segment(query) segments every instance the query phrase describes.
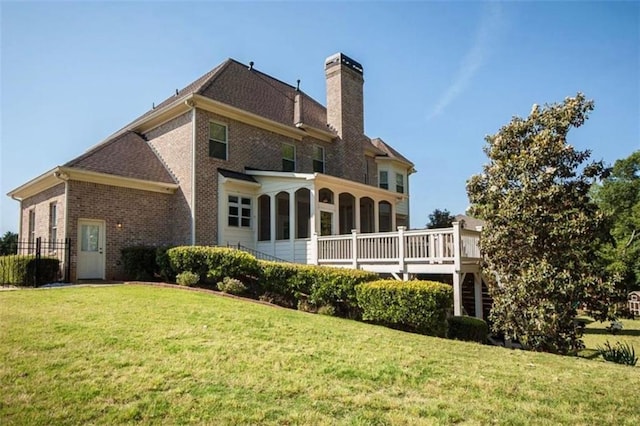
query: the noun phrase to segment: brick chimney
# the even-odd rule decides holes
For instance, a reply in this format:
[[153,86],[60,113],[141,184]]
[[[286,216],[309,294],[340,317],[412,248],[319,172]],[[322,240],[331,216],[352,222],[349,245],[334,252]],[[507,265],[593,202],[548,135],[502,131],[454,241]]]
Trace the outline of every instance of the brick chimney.
[[327,121],[329,126],[336,130],[339,138],[338,142],[340,149],[342,176],[348,179],[364,183],[364,160],[363,143],[365,138],[364,133],[363,78],[363,69],[360,64],[342,53],[336,53],[325,60],[325,69],[327,92]]

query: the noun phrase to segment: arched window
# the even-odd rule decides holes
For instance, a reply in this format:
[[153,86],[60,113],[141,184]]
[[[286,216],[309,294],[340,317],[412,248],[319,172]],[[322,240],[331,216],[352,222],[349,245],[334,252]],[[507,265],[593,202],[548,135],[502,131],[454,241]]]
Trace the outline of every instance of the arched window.
[[271,240],[271,197],[267,195],[261,195],[258,199],[258,241],[267,241]]
[[310,189],[302,188],[297,190],[295,194],[296,222],[296,238],[310,238]]
[[355,229],[355,198],[352,194],[348,193],[341,193],[339,196],[339,205],[338,209],[339,217],[339,234],[346,234],[351,233],[351,229]]
[[332,191],[330,189],[326,188],[322,188],[319,192],[319,201],[322,203],[330,204],[334,204],[334,200],[333,199],[334,195]]
[[388,232],[392,231],[392,207],[390,203],[386,201],[381,201],[379,204],[379,232]]
[[289,206],[290,198],[288,192],[281,192],[276,195],[276,240],[286,240],[290,238],[290,227]]
[[363,233],[370,233],[375,232],[374,202],[372,198],[366,197],[360,198],[360,231]]

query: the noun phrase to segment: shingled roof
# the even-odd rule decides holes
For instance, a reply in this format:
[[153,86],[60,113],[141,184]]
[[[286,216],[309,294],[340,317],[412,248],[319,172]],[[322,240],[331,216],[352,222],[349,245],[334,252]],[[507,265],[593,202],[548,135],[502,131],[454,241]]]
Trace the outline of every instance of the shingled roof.
[[106,142],[96,146],[80,156],[68,162],[63,166],[76,168],[95,172],[104,173],[138,179],[167,183],[176,183],[162,163],[143,138],[134,132],[128,131]]
[[301,113],[304,124],[323,130],[328,130],[326,114],[326,108],[306,94],[292,86],[233,59],[227,60],[156,106],[142,116],[137,121],[158,110],[192,94],[197,94],[255,114],[289,126],[294,126],[294,111],[295,95],[301,94],[303,109]]
[[371,143],[377,148],[379,149],[391,158],[404,162],[412,166],[414,165],[413,163],[396,150],[379,138],[371,139]]

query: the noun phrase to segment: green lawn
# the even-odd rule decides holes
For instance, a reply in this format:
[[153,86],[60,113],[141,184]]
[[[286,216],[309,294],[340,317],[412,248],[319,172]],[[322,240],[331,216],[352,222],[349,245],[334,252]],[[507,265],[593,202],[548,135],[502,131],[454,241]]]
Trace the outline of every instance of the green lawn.
[[362,323],[282,309],[208,294],[168,288],[137,286],[110,286],[0,292],[0,424],[117,424],[134,422],[168,424],[201,423],[216,424],[446,424],[459,422],[469,424],[640,424],[640,369],[600,361],[512,350],[409,334]]

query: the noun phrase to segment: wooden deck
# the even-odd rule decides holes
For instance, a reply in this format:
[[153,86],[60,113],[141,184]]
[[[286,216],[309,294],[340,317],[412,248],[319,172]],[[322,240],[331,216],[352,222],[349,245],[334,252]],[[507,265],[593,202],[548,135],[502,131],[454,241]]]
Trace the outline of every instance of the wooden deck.
[[482,311],[482,296],[480,266],[481,259],[479,245],[480,231],[464,229],[458,223],[454,223],[452,228],[411,230],[407,230],[401,227],[396,232],[374,233],[359,233],[355,230],[347,235],[320,236],[314,235],[310,244],[311,252],[309,257],[312,264],[360,269],[381,273],[388,273],[399,279],[408,280],[412,274],[452,274],[454,286],[454,315],[462,314],[462,282],[468,272],[474,275],[476,301],[477,311]]

